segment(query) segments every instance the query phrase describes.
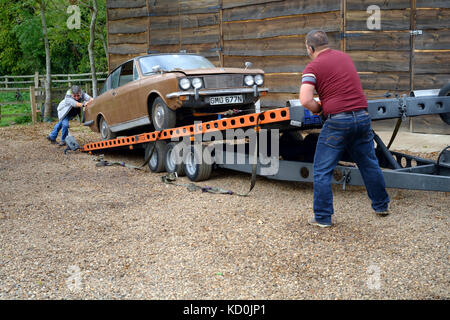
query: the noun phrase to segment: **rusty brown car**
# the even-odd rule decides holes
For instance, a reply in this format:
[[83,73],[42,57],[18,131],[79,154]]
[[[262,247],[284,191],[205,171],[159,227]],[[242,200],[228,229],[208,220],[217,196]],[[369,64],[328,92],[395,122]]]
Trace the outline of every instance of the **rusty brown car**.
[[181,125],[191,124],[196,120],[208,121],[229,115],[243,114],[255,112],[255,103],[261,96],[267,93],[268,89],[263,87],[264,83],[264,71],[257,69],[247,69],[252,65],[247,62],[245,68],[217,68],[208,60],[201,55],[176,53],[178,54],[154,54],[137,57],[122,64],[110,73],[100,94],[86,109],[84,124],[100,134],[103,139],[109,139],[132,132],[141,132],[165,129]]

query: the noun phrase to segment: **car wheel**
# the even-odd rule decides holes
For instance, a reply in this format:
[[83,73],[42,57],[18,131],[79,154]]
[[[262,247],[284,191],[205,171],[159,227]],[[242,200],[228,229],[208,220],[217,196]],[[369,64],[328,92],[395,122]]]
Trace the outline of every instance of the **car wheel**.
[[111,131],[106,121],[102,116],[99,122],[99,129],[101,136],[102,139],[104,140],[108,140],[116,138],[116,134]]
[[[442,88],[439,93],[439,96],[450,96],[450,83],[449,83]],[[450,112],[445,113],[439,114],[441,118],[446,124],[450,125]]]
[[158,131],[175,127],[176,123],[176,112],[167,107],[166,103],[159,97],[155,99],[155,100],[152,106],[152,110],[151,119],[156,131]]
[[165,155],[165,166],[166,170],[168,173],[172,173],[176,172],[178,176],[184,176],[185,172],[183,164],[183,154],[182,156],[183,151],[181,148],[181,150],[178,148],[182,146],[179,143],[175,142],[171,142],[167,144]]
[[[187,176],[191,181],[195,182],[207,180],[210,176],[212,172],[212,163],[211,158],[209,153],[207,152],[209,155],[205,160],[203,156],[204,152],[203,153],[204,148],[200,149],[195,149],[197,147],[191,146],[188,153],[184,157],[184,170]],[[202,152],[196,152],[196,150],[200,150]]]
[[[156,141],[156,145],[151,158],[148,162],[148,164],[149,168],[152,172],[157,173],[165,171],[165,157],[166,143],[163,141]],[[153,143],[148,143],[145,150],[145,159],[147,159],[154,146],[155,142],[151,142]]]

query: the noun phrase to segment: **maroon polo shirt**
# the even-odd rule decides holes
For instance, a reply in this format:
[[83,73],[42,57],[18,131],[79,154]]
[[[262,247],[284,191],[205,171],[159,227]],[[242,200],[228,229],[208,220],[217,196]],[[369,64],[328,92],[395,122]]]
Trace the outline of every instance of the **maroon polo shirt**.
[[367,100],[363,91],[359,76],[352,60],[345,52],[329,49],[322,52],[311,62],[306,67],[303,72],[302,79],[302,84],[309,84],[314,85],[322,104],[322,108],[325,115],[338,113],[348,111],[355,111],[369,107],[368,106]]

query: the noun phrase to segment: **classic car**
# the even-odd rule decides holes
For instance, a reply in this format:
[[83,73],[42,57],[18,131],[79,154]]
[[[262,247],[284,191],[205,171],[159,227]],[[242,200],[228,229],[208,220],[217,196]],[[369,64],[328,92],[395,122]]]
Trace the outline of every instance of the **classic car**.
[[141,132],[171,128],[181,125],[191,124],[196,120],[208,121],[229,115],[243,114],[255,112],[255,103],[261,96],[267,93],[268,89],[262,87],[264,83],[264,71],[257,69],[247,69],[252,65],[247,62],[245,68],[217,68],[208,60],[202,56],[194,54],[177,53],[175,54],[153,54],[137,57],[122,64],[110,73],[99,95],[85,110],[85,125],[90,127],[92,131],[100,132],[102,139],[111,139],[129,132]]

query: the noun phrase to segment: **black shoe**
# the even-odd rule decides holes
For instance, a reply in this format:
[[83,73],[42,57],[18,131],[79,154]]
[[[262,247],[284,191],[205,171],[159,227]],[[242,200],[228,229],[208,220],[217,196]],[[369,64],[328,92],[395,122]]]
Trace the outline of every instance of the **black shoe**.
[[60,148],[62,146],[66,146],[66,145],[65,141],[61,141],[59,144]]
[[387,209],[383,211],[375,211],[375,213],[379,216],[384,217],[389,215],[390,214],[389,209]]
[[50,138],[52,137],[48,136],[45,138],[53,144],[57,143],[55,142],[57,141]]

